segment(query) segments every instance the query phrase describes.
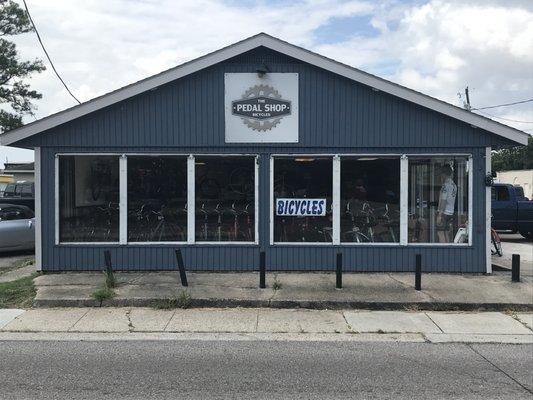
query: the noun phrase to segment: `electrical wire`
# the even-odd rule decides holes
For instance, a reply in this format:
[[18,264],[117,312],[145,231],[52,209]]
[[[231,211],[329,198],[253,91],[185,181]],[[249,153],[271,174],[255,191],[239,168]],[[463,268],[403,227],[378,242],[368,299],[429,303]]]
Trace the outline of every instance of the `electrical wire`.
[[533,124],[533,121],[525,121],[510,119],[502,117],[495,116],[482,111],[479,111],[479,108],[477,111],[489,117],[499,119],[506,121],[514,122],[518,123]]
[[510,106],[514,105],[521,104],[533,101],[533,99],[528,99],[524,100],[515,102],[491,106],[477,108],[473,108],[470,110],[480,110],[496,108]]
[[59,74],[54,65],[43,43],[39,33],[35,24],[32,18],[25,0],[23,0],[23,3],[27,13],[29,19],[33,27],[39,42],[48,60],[51,65],[54,72],[72,98],[79,104],[81,104],[81,102],[75,97]]

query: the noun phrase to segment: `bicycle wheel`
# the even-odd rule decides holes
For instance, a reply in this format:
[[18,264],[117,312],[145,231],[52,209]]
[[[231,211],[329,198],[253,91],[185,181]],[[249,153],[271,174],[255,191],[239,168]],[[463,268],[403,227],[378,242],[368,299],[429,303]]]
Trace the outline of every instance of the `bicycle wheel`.
[[501,245],[501,241],[499,236],[493,229],[491,232],[491,237],[493,245],[494,245],[495,251],[496,254],[501,257],[503,254],[502,248]]

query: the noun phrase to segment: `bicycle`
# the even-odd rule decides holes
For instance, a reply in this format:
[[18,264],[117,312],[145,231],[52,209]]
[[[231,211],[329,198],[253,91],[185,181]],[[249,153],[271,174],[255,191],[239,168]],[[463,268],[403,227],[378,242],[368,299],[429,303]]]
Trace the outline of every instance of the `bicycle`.
[[[361,209],[356,209],[352,206],[352,202],[350,200],[346,205],[345,213],[349,215],[351,220],[352,228],[348,231],[343,232],[344,235],[351,236],[353,242],[359,243],[368,242],[374,242],[372,227],[375,225],[375,219],[372,211],[368,203],[364,202],[361,207]],[[361,228],[366,229],[366,234],[365,234]]]
[[494,255],[498,255],[500,258],[503,254],[503,252],[501,244],[501,240],[497,232],[491,227],[491,241],[494,248],[495,249],[491,249],[491,254]]

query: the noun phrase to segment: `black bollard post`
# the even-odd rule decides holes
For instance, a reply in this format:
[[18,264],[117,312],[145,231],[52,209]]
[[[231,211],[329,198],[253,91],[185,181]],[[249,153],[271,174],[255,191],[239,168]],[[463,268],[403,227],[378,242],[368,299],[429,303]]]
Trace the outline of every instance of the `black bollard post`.
[[416,257],[415,277],[415,290],[420,291],[421,289],[421,277],[422,269],[421,254],[417,254]]
[[342,253],[338,252],[340,253],[337,253],[336,262],[336,289],[342,289]]
[[112,266],[111,258],[111,254],[109,250],[105,250],[104,253],[104,260],[105,264],[104,271],[106,280],[105,283],[107,288],[113,288],[116,286],[116,282],[113,271]]
[[260,267],[259,265],[260,273],[260,280],[259,287],[262,289],[266,288],[266,255],[264,251],[260,251]]
[[111,257],[110,251],[109,250],[105,250],[104,253],[105,267],[108,268],[112,268]]
[[512,282],[520,282],[520,255],[518,254],[513,254],[512,257]]
[[176,257],[180,275],[181,282],[182,286],[187,287],[188,285],[185,268],[181,251],[182,250],[178,249],[175,252]]

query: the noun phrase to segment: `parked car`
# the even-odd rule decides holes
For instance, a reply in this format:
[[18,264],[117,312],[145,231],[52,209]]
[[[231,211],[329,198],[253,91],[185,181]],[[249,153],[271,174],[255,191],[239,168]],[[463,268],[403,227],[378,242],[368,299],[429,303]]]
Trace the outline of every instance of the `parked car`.
[[33,211],[29,207],[13,204],[0,204],[0,252],[22,250],[30,250],[35,248],[35,220]]
[[28,207],[32,210],[34,210],[34,200],[35,184],[32,182],[18,182],[16,183],[11,183],[7,185],[0,200],[0,204],[9,204],[20,205]]
[[8,184],[4,191],[3,197],[10,198],[15,197],[30,198],[34,198],[34,188],[35,186],[33,182],[27,182],[21,181],[23,182],[12,183]]
[[523,188],[509,184],[494,183],[492,189],[492,227],[496,230],[506,230],[514,233],[518,232],[524,237],[528,239],[533,239],[533,201],[529,201],[524,195]]

